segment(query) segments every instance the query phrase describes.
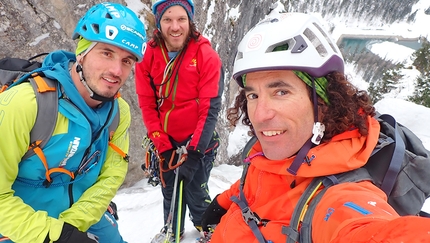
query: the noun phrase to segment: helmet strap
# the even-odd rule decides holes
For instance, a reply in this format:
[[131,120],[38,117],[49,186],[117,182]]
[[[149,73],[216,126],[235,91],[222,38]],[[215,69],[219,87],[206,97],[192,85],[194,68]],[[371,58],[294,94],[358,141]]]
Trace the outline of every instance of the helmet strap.
[[92,42],[88,48],[83,52],[82,57],[82,58],[86,55],[94,48],[97,43],[98,45],[98,42]]
[[316,82],[314,78],[312,77],[311,76],[312,84],[312,92],[313,100],[314,114],[314,118],[313,135],[311,139],[312,143],[316,145],[319,145],[324,135],[325,128],[324,124],[320,123],[318,117],[318,100],[316,90]]
[[98,101],[105,102],[112,101],[115,99],[116,95],[110,98],[102,96],[94,92],[88,85],[83,74],[83,70],[81,64],[77,63],[76,67],[76,71],[78,74],[80,78],[81,83],[82,83],[90,95],[90,99],[91,98]]
[[320,142],[324,134],[325,126],[318,121],[318,103],[315,85],[315,81],[313,77],[311,77],[312,83],[312,96],[314,112],[314,117],[313,136],[307,140],[303,146],[301,147],[294,160],[290,166],[287,170],[291,175],[297,175],[297,172],[301,165],[305,162],[310,166],[312,159],[308,158],[307,154],[313,146],[313,144],[318,145]]

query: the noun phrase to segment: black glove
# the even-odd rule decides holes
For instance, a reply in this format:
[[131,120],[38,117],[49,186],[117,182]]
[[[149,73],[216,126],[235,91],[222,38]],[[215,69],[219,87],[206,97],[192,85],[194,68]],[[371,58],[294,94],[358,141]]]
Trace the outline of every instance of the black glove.
[[117,211],[118,213],[116,202],[115,204],[112,200],[108,206],[108,207],[107,211],[116,219],[114,220],[119,220],[118,214]]
[[144,172],[145,171],[147,170],[146,165],[144,162],[141,166],[141,168]]
[[205,211],[202,216],[202,220],[201,222],[204,233],[209,231],[208,226],[217,224],[220,222],[221,218],[227,211],[227,210],[223,208],[218,204],[217,200],[218,194],[212,201]]
[[192,151],[188,151],[187,159],[186,159],[179,168],[178,182],[179,181],[183,180],[184,182],[184,186],[188,184],[193,178],[196,172],[199,168],[199,163],[201,163],[201,159],[203,156],[202,154],[196,151],[190,150]]
[[177,154],[175,149],[171,149],[166,151],[162,153],[161,154],[160,158],[164,160],[163,164],[163,169],[167,170],[168,168],[169,170],[169,165],[172,166],[176,165],[178,161],[178,154]]
[[[60,236],[58,240],[53,242],[58,243],[98,243],[96,235],[92,235],[86,232],[82,232],[80,231],[75,227],[67,223],[64,223],[62,231]],[[44,243],[48,243],[50,242],[49,233],[48,231],[48,234],[45,239]]]

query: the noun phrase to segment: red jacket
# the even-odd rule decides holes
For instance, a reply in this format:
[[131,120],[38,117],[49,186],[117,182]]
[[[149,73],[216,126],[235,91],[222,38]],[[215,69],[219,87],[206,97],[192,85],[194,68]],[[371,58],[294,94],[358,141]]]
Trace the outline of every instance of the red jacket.
[[[167,50],[164,46],[151,47],[152,39],[149,43],[142,62],[136,65],[136,89],[144,123],[147,129],[148,135],[160,153],[172,148],[168,135],[177,142],[184,142],[192,136],[188,149],[197,151],[203,154],[207,148],[214,132],[218,114],[221,106],[221,97],[223,90],[223,81],[221,71],[221,61],[218,55],[212,48],[208,39],[200,36],[197,42],[191,38],[183,53],[179,53],[170,69],[166,67],[170,60]],[[165,69],[170,70],[170,74],[163,80]]]
[[[294,157],[279,161],[268,160],[263,156],[255,156],[251,161],[245,181],[243,192],[251,210],[257,214],[260,218],[270,220],[265,226],[259,227],[265,239],[274,243],[281,243],[286,242],[286,235],[281,233],[282,226],[288,226],[296,204],[302,194],[314,177],[339,173],[358,168],[365,164],[377,142],[379,131],[379,123],[374,119],[369,117],[369,136],[360,136],[357,131],[346,132],[335,137],[329,142],[312,148],[307,155],[315,155],[310,166],[304,164],[299,168],[296,178],[285,170],[292,164]],[[430,219],[411,216],[401,218],[387,202],[386,195],[369,181],[364,181],[359,183],[343,183],[328,189],[317,206],[312,222],[312,237],[314,243],[389,242],[430,242]],[[248,225],[244,222],[239,206],[231,201],[230,196],[239,196],[239,181],[217,197],[218,203],[224,208],[228,210],[217,226],[210,243],[232,242],[241,242],[254,243],[258,242]],[[262,151],[258,141],[250,151],[251,155]],[[365,214],[348,206],[352,204],[371,213]],[[295,186],[291,188],[292,181],[295,180]]]

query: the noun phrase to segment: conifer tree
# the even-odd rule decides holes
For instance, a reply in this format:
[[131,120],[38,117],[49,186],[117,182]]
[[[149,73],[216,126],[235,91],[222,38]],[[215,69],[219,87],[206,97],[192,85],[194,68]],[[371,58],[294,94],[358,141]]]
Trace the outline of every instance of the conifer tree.
[[383,98],[383,95],[388,93],[397,88],[396,84],[397,85],[399,81],[403,76],[400,71],[400,70],[404,68],[403,64],[396,64],[396,66],[392,69],[390,69],[384,72],[382,76],[381,80],[376,81],[369,84],[368,92],[371,97],[372,102],[375,103]]
[[413,64],[416,68],[419,71],[423,74],[430,73],[430,61],[429,56],[430,58],[430,42],[424,40],[422,47],[412,54],[412,58],[414,59]]
[[430,107],[430,60],[429,61],[430,53],[430,43],[427,41],[425,41],[420,49],[413,53],[412,57],[416,59],[414,59],[413,64],[421,73],[415,80],[415,89],[413,95],[408,98],[409,101],[428,107]]

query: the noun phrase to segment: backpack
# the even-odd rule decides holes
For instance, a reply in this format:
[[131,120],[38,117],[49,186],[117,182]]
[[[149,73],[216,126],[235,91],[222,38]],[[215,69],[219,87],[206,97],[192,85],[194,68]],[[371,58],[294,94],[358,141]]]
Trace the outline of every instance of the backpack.
[[[380,125],[380,132],[378,142],[366,164],[362,167],[355,170],[334,175],[318,177],[312,181],[300,198],[294,210],[289,226],[283,226],[282,233],[287,235],[287,243],[292,243],[296,242],[305,243],[311,243],[312,239],[311,235],[312,231],[312,219],[316,206],[321,199],[328,188],[337,184],[347,182],[358,182],[366,180],[370,180],[385,192],[388,198],[388,202],[396,211],[400,216],[409,215],[418,215],[429,218],[429,214],[421,210],[425,201],[430,195],[430,152],[423,145],[420,139],[411,131],[396,121],[391,115],[385,114],[381,115],[377,114],[376,118]],[[247,144],[243,150],[242,157],[244,161],[257,139],[254,136]],[[256,227],[252,227],[254,233],[260,242],[265,242],[263,237]],[[245,163],[245,167],[242,176],[241,180],[242,188],[245,178],[249,163]],[[323,188],[316,196],[315,195],[319,188]],[[257,217],[254,213],[253,217]]]
[[[42,150],[52,135],[57,121],[59,97],[57,89],[58,85],[58,81],[45,77],[42,71],[47,69],[42,67],[42,63],[34,59],[49,53],[43,53],[27,59],[7,57],[0,60],[0,93],[22,82],[30,82],[36,94],[37,110],[37,114],[35,123],[30,133],[30,145],[28,150],[21,159],[23,160],[35,154],[35,150],[38,149]],[[114,132],[119,124],[119,116],[120,112],[117,111],[108,129],[110,134],[109,145],[128,162],[129,156],[116,146],[110,142]]]

